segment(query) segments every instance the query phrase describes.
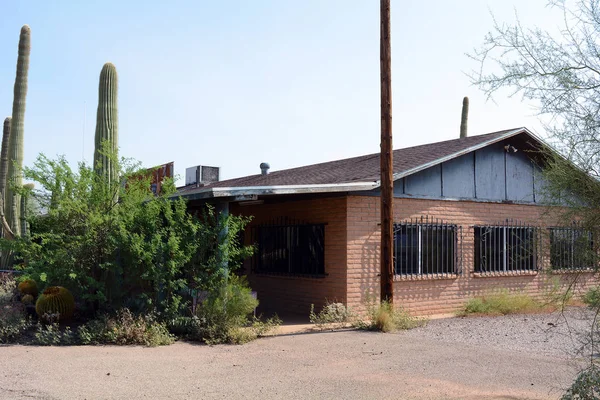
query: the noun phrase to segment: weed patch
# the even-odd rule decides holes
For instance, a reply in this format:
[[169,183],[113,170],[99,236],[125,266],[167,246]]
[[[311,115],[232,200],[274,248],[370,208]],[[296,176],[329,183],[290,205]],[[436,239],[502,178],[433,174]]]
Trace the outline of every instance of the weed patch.
[[327,303],[319,313],[315,313],[313,304],[311,304],[311,308],[309,316],[309,321],[314,324],[320,329],[338,329],[346,326],[347,324],[355,321],[358,316],[342,303]]
[[461,310],[458,312],[458,316],[476,315],[503,315],[521,313],[528,313],[554,310],[555,306],[549,303],[543,304],[532,297],[524,293],[512,293],[507,290],[502,290],[468,300]]
[[390,332],[402,330],[412,329],[426,324],[426,320],[412,316],[403,309],[388,302],[382,302],[378,304],[368,304],[368,315],[369,319],[366,321],[359,321],[354,325],[359,329],[380,331],[383,332]]
[[127,309],[121,309],[113,316],[105,316],[99,319],[90,321],[86,324],[79,327],[77,331],[78,337],[81,344],[105,344],[128,345],[140,345],[153,347],[156,346],[172,344],[175,340],[174,336],[170,334],[165,324],[156,320],[153,315],[145,315],[135,316]]

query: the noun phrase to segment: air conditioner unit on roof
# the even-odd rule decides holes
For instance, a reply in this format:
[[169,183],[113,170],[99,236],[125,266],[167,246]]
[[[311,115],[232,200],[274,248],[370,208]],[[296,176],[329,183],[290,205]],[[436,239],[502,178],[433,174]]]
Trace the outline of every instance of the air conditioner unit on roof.
[[186,185],[201,184],[206,184],[219,181],[219,176],[220,168],[218,167],[204,166],[201,165],[187,168],[186,169],[186,178],[185,183]]

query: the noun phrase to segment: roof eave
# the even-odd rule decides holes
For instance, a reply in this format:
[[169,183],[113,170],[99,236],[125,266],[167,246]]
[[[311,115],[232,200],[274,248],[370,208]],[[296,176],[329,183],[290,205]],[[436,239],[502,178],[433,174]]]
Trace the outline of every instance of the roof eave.
[[177,193],[172,196],[177,197],[183,197],[189,200],[237,196],[244,195],[259,195],[263,196],[268,195],[306,194],[343,192],[372,190],[380,185],[375,182],[357,182],[355,183],[331,184],[299,185],[254,186],[244,187],[230,187],[200,188],[197,190],[187,192]]

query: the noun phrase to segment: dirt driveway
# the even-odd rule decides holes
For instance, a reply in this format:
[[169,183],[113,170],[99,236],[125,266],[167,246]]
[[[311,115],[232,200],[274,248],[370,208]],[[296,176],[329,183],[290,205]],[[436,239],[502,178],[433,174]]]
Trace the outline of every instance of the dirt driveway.
[[395,334],[350,331],[281,336],[262,339],[243,346],[207,346],[182,343],[160,348],[120,347],[0,347],[0,399],[190,399],[407,399],[558,398],[575,376],[576,367],[570,354],[578,346],[573,331],[586,329],[587,320],[574,315],[569,317],[569,327],[560,317],[550,315],[516,317],[453,319],[431,321],[427,327]]

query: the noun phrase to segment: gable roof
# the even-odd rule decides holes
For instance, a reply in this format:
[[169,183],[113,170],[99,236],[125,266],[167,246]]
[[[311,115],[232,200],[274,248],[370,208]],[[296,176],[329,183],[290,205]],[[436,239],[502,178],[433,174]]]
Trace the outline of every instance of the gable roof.
[[[290,193],[370,190],[379,187],[380,171],[380,152],[367,155],[272,172],[266,175],[259,174],[216,182],[200,187],[182,187],[178,194],[188,197],[216,197],[240,194],[286,194]],[[459,139],[455,139],[395,150],[393,151],[394,180],[410,175],[425,169],[519,134],[526,134],[537,142],[543,142],[525,128],[517,128]]]

